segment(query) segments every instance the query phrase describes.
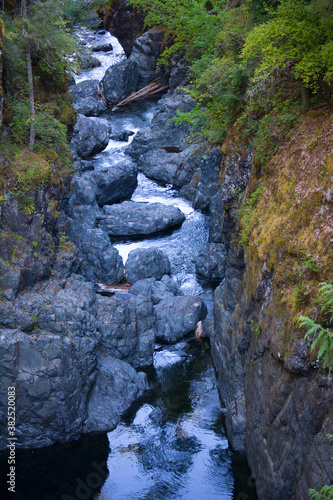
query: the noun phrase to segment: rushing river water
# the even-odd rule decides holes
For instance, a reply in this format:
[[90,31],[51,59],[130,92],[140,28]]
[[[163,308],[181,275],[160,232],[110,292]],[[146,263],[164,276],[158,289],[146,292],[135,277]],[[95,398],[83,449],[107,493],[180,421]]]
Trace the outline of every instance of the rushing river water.
[[[223,417],[214,370],[209,352],[209,342],[205,338],[200,344],[188,339],[173,346],[157,346],[154,358],[154,366],[147,370],[151,389],[135,405],[111,433],[85,435],[78,441],[41,450],[17,452],[17,492],[14,499],[25,500],[145,500],[184,499],[188,500],[257,499],[245,458],[230,451],[223,425]],[[178,206],[187,216],[181,228],[162,236],[131,242],[118,242],[116,246],[125,261],[129,252],[134,248],[156,246],[169,255],[172,276],[185,294],[201,294],[212,316],[212,289],[198,281],[192,259],[208,239],[208,217],[193,209],[191,204],[178,196],[170,187],[163,187],[139,174],[138,186],[131,200],[157,202]],[[141,107],[110,114],[110,119],[113,132],[129,130],[135,133],[149,123],[154,111],[155,104],[147,104]],[[119,61],[124,55],[116,39],[107,34],[103,38],[113,43],[114,51],[107,54],[97,54],[104,66],[82,73],[76,82],[86,79],[100,79],[107,67]],[[124,149],[133,137],[127,143],[111,141],[106,149],[94,158],[94,168],[115,165],[124,158]]]

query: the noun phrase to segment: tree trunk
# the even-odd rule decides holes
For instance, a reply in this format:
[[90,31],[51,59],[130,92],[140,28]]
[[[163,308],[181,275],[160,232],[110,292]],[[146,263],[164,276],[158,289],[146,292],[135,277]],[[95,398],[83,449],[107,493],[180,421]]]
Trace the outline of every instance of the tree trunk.
[[301,92],[302,104],[305,109],[308,109],[309,105],[309,101],[310,97],[309,89],[306,87],[301,83]]
[[[28,35],[28,26],[26,22],[24,24],[23,35],[25,39],[26,53],[27,66],[28,80],[29,93],[30,109],[30,133],[29,150],[33,152],[35,140],[35,116],[34,99],[33,80],[31,59],[30,46]],[[22,12],[24,20],[27,20],[26,0],[22,0]]]

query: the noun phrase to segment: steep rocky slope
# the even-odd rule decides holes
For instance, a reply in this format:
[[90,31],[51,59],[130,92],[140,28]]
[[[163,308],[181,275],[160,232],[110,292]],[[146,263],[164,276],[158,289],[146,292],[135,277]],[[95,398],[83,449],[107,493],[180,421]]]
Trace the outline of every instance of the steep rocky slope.
[[244,202],[244,184],[240,184],[239,170],[247,151],[244,141],[233,129],[222,147],[224,153],[221,168],[224,219],[223,226],[230,245],[227,260],[225,277],[215,292],[215,335],[212,339],[212,353],[218,374],[220,393],[226,405],[226,424],[230,441],[234,449],[245,450],[256,483],[259,499],[303,499],[308,497],[308,488],[320,489],[323,485],[332,483],[332,448],[326,436],[333,428],[333,380],[316,360],[316,351],[310,353],[312,337],[304,340],[305,331],[300,329],[297,319],[301,314],[311,314],[316,308],[316,283],[332,281],[332,225],[333,207],[331,199],[332,179],[332,148],[331,143],[332,125],[330,116],[310,110],[270,162],[262,168],[254,163]]

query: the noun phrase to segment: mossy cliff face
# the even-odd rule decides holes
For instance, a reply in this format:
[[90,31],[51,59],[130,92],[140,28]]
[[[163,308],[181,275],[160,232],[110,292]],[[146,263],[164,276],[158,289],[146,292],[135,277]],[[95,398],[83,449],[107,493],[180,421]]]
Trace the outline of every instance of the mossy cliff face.
[[15,160],[10,161],[5,154],[0,153],[0,299],[13,300],[19,291],[42,279],[50,277],[51,268],[56,258],[55,252],[59,239],[59,229],[57,225],[61,199],[69,187],[70,175],[66,170],[62,170],[57,160],[57,155],[52,151],[39,151],[38,155],[24,149],[16,156]]
[[[319,489],[333,480],[331,458],[333,450],[326,437],[333,430],[333,379],[328,377],[328,371],[316,364],[316,352],[309,352],[313,338],[304,340],[305,332],[299,329],[297,318],[301,315],[314,316],[316,309],[315,299],[318,282],[332,282],[333,270],[332,135],[332,121],[330,116],[315,116],[310,111],[302,120],[269,163],[263,167],[254,163],[245,198],[240,189],[234,203],[224,205],[224,220],[233,221],[228,230],[230,245],[228,266],[225,278],[215,292],[215,335],[212,339],[212,352],[218,375],[220,392],[226,407],[226,424],[230,441],[234,448],[246,452],[260,499],[306,499],[310,488]],[[222,163],[222,193],[227,181],[225,172],[231,158],[243,158],[246,145],[231,132],[223,147],[224,159]],[[242,205],[238,219],[231,217],[237,203]]]

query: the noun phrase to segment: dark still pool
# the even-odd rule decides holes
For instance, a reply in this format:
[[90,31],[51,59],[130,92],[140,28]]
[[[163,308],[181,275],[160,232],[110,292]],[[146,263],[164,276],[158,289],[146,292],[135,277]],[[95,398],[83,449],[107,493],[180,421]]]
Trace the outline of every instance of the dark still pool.
[[[244,458],[230,451],[223,427],[223,415],[216,385],[216,379],[209,352],[209,343],[205,340],[199,344],[191,341],[157,349],[154,358],[154,367],[149,370],[150,389],[114,430],[107,434],[96,434],[86,435],[78,441],[41,450],[17,451],[16,491],[14,495],[9,492],[3,481],[1,498],[13,498],[21,500],[142,500],[183,499],[200,500],[204,499],[221,500],[225,499],[256,500],[255,488]],[[2,471],[6,470],[6,453],[1,451]]]

